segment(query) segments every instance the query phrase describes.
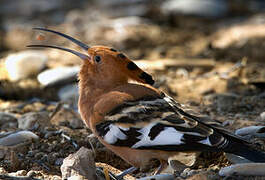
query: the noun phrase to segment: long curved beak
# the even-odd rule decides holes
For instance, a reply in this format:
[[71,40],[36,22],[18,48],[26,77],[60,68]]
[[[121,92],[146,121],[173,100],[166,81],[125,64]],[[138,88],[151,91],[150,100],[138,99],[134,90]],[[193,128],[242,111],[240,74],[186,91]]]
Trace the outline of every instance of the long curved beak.
[[[79,52],[66,48],[56,46],[48,45],[44,45],[39,44],[35,45],[29,45],[26,47],[35,48],[50,48],[57,49],[69,52],[81,58],[81,59],[86,60],[90,59],[90,57],[89,56]],[[87,50],[91,47],[74,38],[68,35],[64,34],[63,33],[48,29],[42,28],[32,28],[35,30],[39,30],[53,33],[63,37],[71,41],[76,44],[83,49],[87,51]]]

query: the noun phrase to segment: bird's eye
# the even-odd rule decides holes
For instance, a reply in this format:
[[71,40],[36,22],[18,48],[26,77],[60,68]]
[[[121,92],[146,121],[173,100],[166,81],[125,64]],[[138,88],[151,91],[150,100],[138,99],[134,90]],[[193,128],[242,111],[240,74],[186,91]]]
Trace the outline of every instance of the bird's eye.
[[97,55],[94,57],[94,59],[98,64],[101,60],[101,57]]

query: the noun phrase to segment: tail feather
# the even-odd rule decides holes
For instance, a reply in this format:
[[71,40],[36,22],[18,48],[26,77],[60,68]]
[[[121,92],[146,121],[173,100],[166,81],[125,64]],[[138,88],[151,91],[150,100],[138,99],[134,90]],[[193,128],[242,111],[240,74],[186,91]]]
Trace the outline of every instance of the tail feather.
[[230,142],[228,146],[226,147],[225,152],[231,153],[245,158],[246,159],[251,160],[249,161],[263,163],[265,162],[265,152],[264,152],[253,147],[249,144],[245,144],[234,142]]

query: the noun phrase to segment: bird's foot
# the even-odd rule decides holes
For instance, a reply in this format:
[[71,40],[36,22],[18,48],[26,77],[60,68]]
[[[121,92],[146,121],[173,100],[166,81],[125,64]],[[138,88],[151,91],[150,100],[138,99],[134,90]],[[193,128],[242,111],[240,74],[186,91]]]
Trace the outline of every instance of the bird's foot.
[[122,180],[124,176],[133,172],[139,169],[135,167],[131,167],[131,168],[125,170],[116,176],[116,179],[118,180]]
[[168,161],[160,160],[160,165],[156,171],[155,171],[154,175],[160,174],[168,165],[167,162]]

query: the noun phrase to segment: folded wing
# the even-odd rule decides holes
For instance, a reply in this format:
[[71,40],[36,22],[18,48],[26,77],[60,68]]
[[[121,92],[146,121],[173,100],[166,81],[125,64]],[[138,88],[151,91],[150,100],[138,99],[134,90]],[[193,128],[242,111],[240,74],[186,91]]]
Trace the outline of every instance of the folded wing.
[[219,133],[209,126],[202,123],[189,114],[185,113],[181,107],[182,106],[167,95],[159,97],[146,97],[133,101],[126,102],[114,109],[105,116],[105,121],[104,121],[96,126],[97,131],[102,138],[108,143],[117,146],[124,146],[137,149],[151,149],[171,151],[196,151],[209,150],[218,151],[224,148],[228,141]]

